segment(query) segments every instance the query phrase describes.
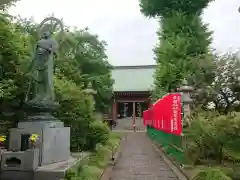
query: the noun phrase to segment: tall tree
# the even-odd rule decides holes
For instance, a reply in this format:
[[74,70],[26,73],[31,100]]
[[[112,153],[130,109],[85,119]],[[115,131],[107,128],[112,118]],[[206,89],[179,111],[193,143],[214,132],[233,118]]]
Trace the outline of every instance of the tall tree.
[[[202,23],[200,16],[203,10],[208,4],[210,0],[203,0],[199,1],[193,0],[140,0],[141,13],[148,17],[155,17],[159,19],[160,25],[158,33],[158,43],[154,49],[155,57],[157,64],[157,69],[155,75],[155,89],[153,92],[153,98],[160,98],[164,94],[168,92],[175,91],[180,84],[183,78],[187,78],[195,73],[196,70],[199,69],[198,65],[201,60],[211,64],[209,56],[209,46],[211,42],[211,32],[208,31],[206,25]],[[204,69],[200,70],[204,72]]]
[[0,3],[0,10],[3,10],[12,5],[16,2],[20,0],[1,0]]
[[[96,110],[100,112],[104,112],[108,110],[111,103],[112,95],[112,91],[113,81],[111,75],[111,71],[112,67],[107,60],[107,56],[105,52],[106,43],[99,40],[98,36],[90,34],[88,28],[81,30],[77,30],[68,33],[65,39],[61,44],[60,49],[60,54],[63,53],[61,57],[65,57],[58,60],[58,63],[65,65],[61,67],[61,71],[67,76],[75,81],[79,85],[83,85],[86,89],[89,83],[91,83],[93,88],[97,93],[94,97],[95,101],[96,101],[95,105]],[[69,72],[69,66],[71,66],[71,72]]]

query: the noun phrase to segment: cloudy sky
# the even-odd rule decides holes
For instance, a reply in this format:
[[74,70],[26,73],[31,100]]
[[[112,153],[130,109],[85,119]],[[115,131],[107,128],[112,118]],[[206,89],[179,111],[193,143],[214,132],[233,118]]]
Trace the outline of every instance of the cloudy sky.
[[[21,0],[17,5],[10,10],[14,14],[19,14],[23,17],[33,17],[38,22],[48,15],[54,13],[56,17],[63,18],[65,24],[69,26],[76,26],[80,28],[89,27],[93,33],[97,33],[101,39],[107,41],[108,45],[107,51],[110,63],[114,65],[135,65],[154,64],[152,49],[156,43],[156,31],[159,25],[154,19],[146,19],[140,12],[138,4],[139,0],[68,0],[64,1],[54,0]],[[214,0],[205,11],[203,17],[204,22],[209,23],[209,28],[214,31],[214,36],[213,47],[219,52],[235,51],[235,50],[240,49],[240,14],[237,10],[240,5],[240,0]]]

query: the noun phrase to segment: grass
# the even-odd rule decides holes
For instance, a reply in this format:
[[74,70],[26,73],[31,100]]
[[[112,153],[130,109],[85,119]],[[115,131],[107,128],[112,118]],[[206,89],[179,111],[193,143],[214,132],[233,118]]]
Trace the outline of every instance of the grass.
[[102,173],[108,164],[110,159],[111,159],[112,154],[116,152],[120,144],[121,137],[122,135],[121,133],[111,132],[109,139],[105,145],[99,145],[96,150],[96,151],[92,153],[83,161],[81,161],[81,163],[77,165],[67,173],[65,180],[99,180],[101,176]]
[[240,152],[235,151],[228,149],[224,149],[223,152],[224,154],[224,158],[231,162],[236,164],[240,164]]
[[224,149],[224,159],[222,163],[223,164],[219,164],[214,160],[206,160],[202,162],[202,165],[190,166],[185,166],[183,170],[189,178],[189,179],[193,179],[197,174],[203,171],[205,171],[209,169],[218,170],[220,171],[229,177],[230,177],[233,179],[240,179],[240,173],[238,173],[240,165],[239,163],[240,161],[240,153],[232,150]]
[[212,168],[207,168],[203,169],[196,174],[193,178],[193,180],[230,180],[232,179],[228,176],[222,171],[220,169],[214,168],[210,167]]
[[[221,165],[215,160],[203,160],[201,161],[201,165],[194,166],[190,165],[184,165],[183,171],[187,176],[190,179],[201,180],[202,176],[204,180],[204,178],[208,178],[207,180],[212,176],[212,180],[216,179],[221,180],[225,179],[228,180],[232,178],[233,179],[240,180],[240,167],[239,165],[239,169],[235,168],[240,164],[240,153],[232,150],[225,149],[223,150],[224,154],[224,159],[222,164]],[[165,153],[177,164],[182,164],[180,163],[186,161],[186,159],[185,154],[180,151],[174,151],[173,152],[174,148],[168,146],[169,141],[165,144],[163,140],[158,140],[160,141],[156,142],[156,135],[154,138],[153,134],[149,134],[150,138],[154,140],[157,144],[161,143],[163,144],[162,148],[165,149]],[[175,158],[175,159],[172,157],[178,157],[177,159]],[[236,173],[236,171],[239,171],[239,173]]]
[[233,173],[233,169],[228,167],[216,166],[218,165],[209,167],[208,166],[200,165],[198,166],[188,166],[184,167],[183,172],[184,170],[185,174],[190,178],[188,179],[193,179],[198,174],[203,171],[206,171],[210,169],[218,170],[222,172],[226,175],[230,177],[231,177]]

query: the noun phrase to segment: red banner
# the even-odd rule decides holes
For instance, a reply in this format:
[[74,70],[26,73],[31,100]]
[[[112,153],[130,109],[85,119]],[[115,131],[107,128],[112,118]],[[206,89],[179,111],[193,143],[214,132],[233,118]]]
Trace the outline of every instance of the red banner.
[[154,119],[153,114],[153,107],[152,107],[148,109],[149,116],[148,125],[153,126],[154,125],[154,121],[153,117]]
[[159,130],[163,130],[164,128],[163,124],[164,125],[163,119],[164,121],[163,117],[163,113],[160,113],[160,111],[165,112],[161,110],[163,110],[163,104],[161,99],[160,99],[154,103],[153,106],[153,115],[154,123],[153,127]]
[[144,112],[143,110],[143,122],[146,127],[148,124],[149,119],[150,120],[149,114],[149,110],[145,110]]
[[153,108],[152,107],[147,110],[143,111],[143,122],[146,127],[148,125],[153,126]]
[[159,130],[164,131],[168,133],[179,135],[182,133],[182,112],[181,95],[178,93],[172,93],[174,94],[169,94],[160,99],[154,103],[153,108],[153,118],[154,120],[153,127]]

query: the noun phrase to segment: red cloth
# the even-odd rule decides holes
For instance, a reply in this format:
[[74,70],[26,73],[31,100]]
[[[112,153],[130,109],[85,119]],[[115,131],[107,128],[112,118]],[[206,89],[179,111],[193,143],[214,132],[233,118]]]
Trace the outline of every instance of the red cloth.
[[153,121],[154,119],[153,127],[159,130],[164,131],[171,134],[181,135],[182,131],[182,111],[181,94],[179,93],[171,93],[173,94],[168,94],[161,99],[160,99],[153,104]]

